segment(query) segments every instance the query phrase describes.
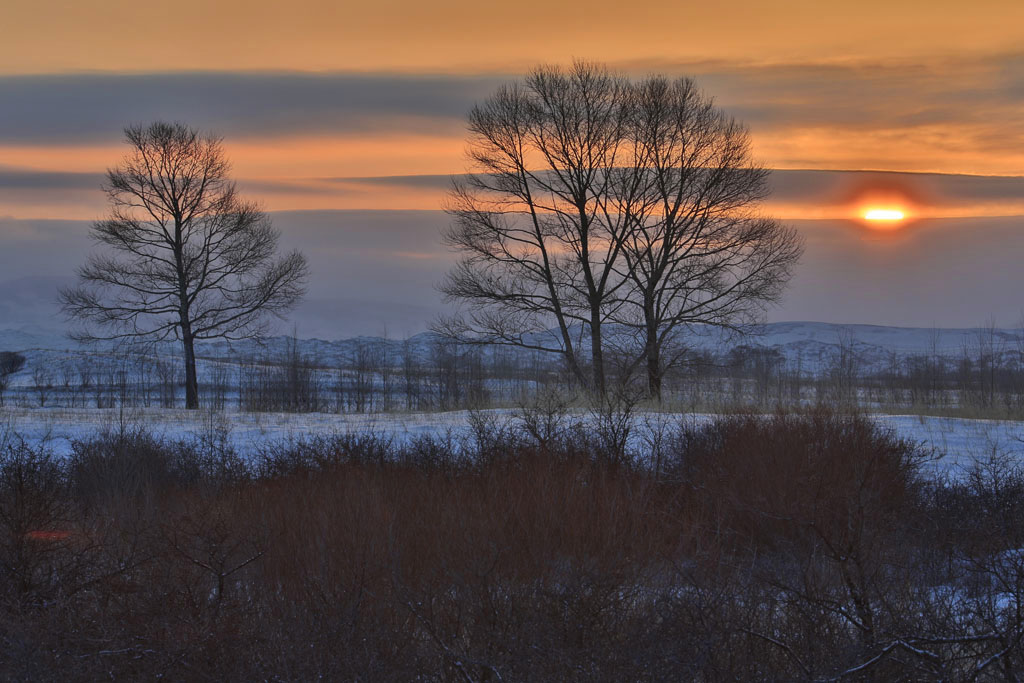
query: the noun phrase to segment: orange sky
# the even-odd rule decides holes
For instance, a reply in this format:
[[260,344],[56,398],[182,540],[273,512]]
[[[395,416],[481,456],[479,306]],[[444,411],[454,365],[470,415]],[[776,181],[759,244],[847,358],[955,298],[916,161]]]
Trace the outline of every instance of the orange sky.
[[590,0],[586,3],[525,0],[514,3],[490,3],[468,0],[346,2],[337,0],[306,0],[286,4],[275,0],[179,0],[173,3],[129,0],[38,0],[7,2],[0,34],[0,73],[38,73],[98,70],[131,71],[229,70],[250,69],[462,72],[524,69],[539,61],[565,61],[577,55],[611,62],[678,61],[720,59],[774,62],[945,56],[1020,49],[1024,4],[1008,0],[860,0],[853,2],[734,0],[726,4],[681,0],[623,3],[619,0]]
[[[344,186],[335,178],[457,173],[464,170],[462,121],[466,110],[497,84],[543,61],[565,63],[574,57],[601,60],[637,76],[652,72],[693,75],[722,106],[750,125],[757,158],[772,168],[864,169],[1024,176],[1024,109],[1019,104],[1024,68],[1024,3],[1004,0],[905,2],[873,0],[850,2],[735,0],[728,4],[671,1],[624,4],[619,0],[566,3],[532,0],[516,3],[303,0],[299,2],[181,0],[175,3],[116,0],[41,0],[7,4],[0,30],[0,98],[10,111],[0,116],[0,167],[18,175],[17,191],[0,195],[0,214],[20,218],[89,218],[102,208],[102,195],[31,187],[24,173],[100,173],[122,156],[119,128],[157,116],[182,118],[222,134],[242,185],[257,189],[268,210],[338,208],[437,208],[440,196],[435,188]],[[932,215],[1024,213],[1024,207],[1002,199],[933,211]],[[791,217],[835,216],[834,206],[776,201],[774,208]],[[245,91],[253,102],[234,108],[221,83]],[[156,104],[160,85],[166,80],[173,92]],[[418,79],[438,85],[409,93]],[[212,86],[201,74],[221,79]]]
[[[1014,0],[733,0],[727,4],[686,0],[488,3],[463,1],[197,0],[142,2],[135,0],[12,0],[0,14],[0,278],[43,277],[54,281],[25,287],[45,298],[85,257],[88,223],[106,213],[101,174],[125,154],[121,133],[125,125],[172,119],[222,135],[242,191],[271,210],[287,244],[307,251],[313,264],[310,319],[361,320],[371,333],[381,323],[418,330],[442,305],[434,287],[452,258],[438,238],[448,219],[439,212],[450,175],[464,172],[465,115],[473,104],[541,62],[566,64],[575,58],[603,62],[630,75],[693,76],[721,107],[749,126],[757,160],[775,170],[770,212],[795,221],[809,242],[804,262],[776,318],[916,324],[976,324],[987,312],[1008,320],[1019,313],[1024,276],[1012,245],[1024,245],[1024,5]],[[871,230],[851,220],[875,202],[897,205],[914,218],[903,231]],[[24,305],[51,317],[49,301]],[[367,298],[365,282],[373,280],[374,299]]]

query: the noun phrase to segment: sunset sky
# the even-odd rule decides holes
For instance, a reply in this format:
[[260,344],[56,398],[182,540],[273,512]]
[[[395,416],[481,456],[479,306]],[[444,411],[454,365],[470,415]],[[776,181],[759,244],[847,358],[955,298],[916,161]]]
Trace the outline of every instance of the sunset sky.
[[[654,73],[692,76],[722,107],[750,126],[756,157],[775,172],[769,211],[800,229],[808,247],[785,300],[769,319],[931,326],[980,326],[992,315],[1001,326],[1018,325],[1024,306],[1024,5],[1010,0],[963,2],[604,2],[327,2],[160,2],[18,1],[6,4],[0,29],[0,286],[18,295],[0,305],[0,325],[54,325],[53,292],[86,257],[88,225],[105,211],[101,174],[124,155],[123,126],[166,118],[222,134],[241,188],[271,212],[286,244],[304,250],[312,268],[310,296],[295,318],[303,336],[418,332],[444,307],[434,287],[454,258],[439,243],[446,216],[439,210],[450,176],[464,171],[465,114],[474,103],[539,63],[597,60],[636,77]],[[898,203],[912,218],[893,230],[875,230],[855,218],[875,201]]]

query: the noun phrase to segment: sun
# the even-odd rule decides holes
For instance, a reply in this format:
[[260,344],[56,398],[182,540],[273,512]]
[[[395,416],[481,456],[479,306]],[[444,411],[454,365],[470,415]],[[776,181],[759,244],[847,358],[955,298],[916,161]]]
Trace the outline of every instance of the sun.
[[868,210],[863,215],[863,219],[871,221],[884,221],[888,222],[901,221],[906,217],[903,211],[896,209],[873,208]]
[[846,203],[848,217],[868,230],[884,232],[898,232],[917,220],[921,215],[922,202],[919,193],[915,196],[914,188],[907,186],[876,183],[852,187]]

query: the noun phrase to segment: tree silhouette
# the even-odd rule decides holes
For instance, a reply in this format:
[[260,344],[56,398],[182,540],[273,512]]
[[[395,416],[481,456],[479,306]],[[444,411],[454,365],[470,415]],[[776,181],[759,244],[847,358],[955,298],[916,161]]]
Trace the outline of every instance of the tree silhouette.
[[91,236],[110,251],[92,255],[79,271],[79,285],[60,291],[64,312],[82,325],[72,336],[85,341],[122,339],[163,340],[174,338],[181,341],[185,364],[186,408],[199,407],[194,341],[221,337],[230,340],[257,337],[267,330],[268,317],[289,311],[304,293],[307,270],[304,257],[298,252],[277,256],[278,234],[267,217],[254,203],[242,201],[228,175],[229,167],[220,138],[202,134],[182,124],[158,122],[146,127],[129,127],[124,131],[131,150],[119,166],[108,171],[105,189],[112,209],[109,217],[92,225]]
[[628,351],[627,375],[645,365],[650,395],[660,399],[662,375],[679,360],[683,332],[708,325],[738,330],[758,319],[766,306],[778,298],[803,250],[799,234],[756,211],[768,193],[767,172],[751,160],[747,130],[720,110],[687,79],[672,81],[659,76],[632,82],[599,65],[579,62],[568,69],[538,68],[522,82],[509,85],[473,109],[469,117],[471,173],[451,189],[449,211],[455,220],[445,239],[462,257],[440,287],[447,297],[463,306],[459,313],[435,323],[435,330],[469,343],[496,343],[561,353],[571,374],[600,395],[606,392],[605,347]]

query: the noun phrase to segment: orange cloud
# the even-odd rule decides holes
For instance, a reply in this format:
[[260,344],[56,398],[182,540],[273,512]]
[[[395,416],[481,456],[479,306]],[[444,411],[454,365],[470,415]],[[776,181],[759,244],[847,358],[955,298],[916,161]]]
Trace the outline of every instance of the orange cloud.
[[998,175],[1016,175],[1024,171],[1024,148],[1005,147],[998,155],[979,148],[977,137],[984,131],[972,125],[946,123],[939,125],[910,126],[898,128],[856,129],[840,126],[794,127],[787,130],[785,136],[753,134],[754,149],[760,158],[772,160],[772,165],[779,168],[857,169]]
[[381,134],[281,138],[226,143],[226,149],[237,175],[254,178],[277,177],[307,178],[314,177],[351,177],[448,173],[458,170],[463,164],[464,141],[456,137],[405,135],[388,131]]

